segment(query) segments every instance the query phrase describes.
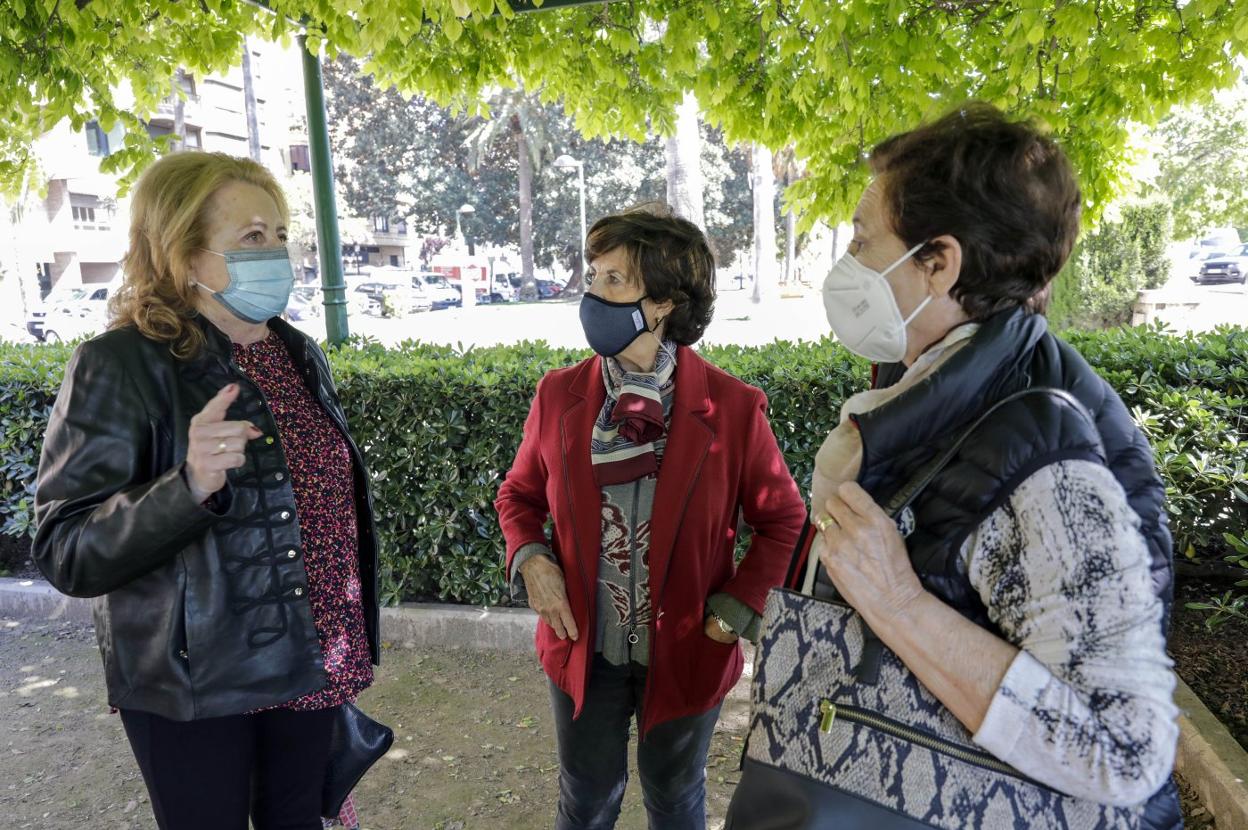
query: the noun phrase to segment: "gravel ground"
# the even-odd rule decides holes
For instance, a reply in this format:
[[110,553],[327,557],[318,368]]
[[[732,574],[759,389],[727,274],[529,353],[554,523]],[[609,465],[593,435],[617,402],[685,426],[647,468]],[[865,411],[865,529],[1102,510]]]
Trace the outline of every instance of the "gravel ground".
[[[448,649],[423,651],[388,648],[375,685],[360,698],[361,707],[396,730],[396,747],[365,778],[356,794],[364,829],[375,830],[536,830],[551,827],[557,795],[557,762],[545,680],[533,657]],[[143,784],[117,716],[108,713],[98,655],[90,628],[79,625],[0,621],[0,810],[6,830],[76,830],[87,827],[103,830],[151,830],[155,828]],[[707,760],[709,830],[720,830],[735,782],[748,711],[747,685],[743,680],[726,703]],[[619,830],[641,830],[646,824],[634,765]],[[1184,802],[1189,828],[1212,830],[1214,823],[1188,790]]]

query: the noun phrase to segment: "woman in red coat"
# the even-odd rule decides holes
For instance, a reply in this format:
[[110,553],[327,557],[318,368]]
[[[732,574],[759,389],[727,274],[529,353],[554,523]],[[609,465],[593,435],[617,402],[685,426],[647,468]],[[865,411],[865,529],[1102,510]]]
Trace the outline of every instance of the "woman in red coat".
[[[614,827],[626,782],[629,724],[635,714],[639,726],[639,767],[651,829],[705,827],[705,760],[720,705],[743,671],[739,637],[756,638],[766,593],[781,582],[807,512],[768,423],[765,394],[710,365],[692,350],[711,320],[715,296],[713,259],[702,231],[665,210],[640,209],[598,220],[586,239],[587,291],[579,311],[587,340],[598,356],[549,374],[539,384],[516,459],[496,499],[514,593],[539,612],[536,649],[550,681],[561,768],[557,829]],[[734,546],[741,520],[753,530],[746,558],[734,567]]]

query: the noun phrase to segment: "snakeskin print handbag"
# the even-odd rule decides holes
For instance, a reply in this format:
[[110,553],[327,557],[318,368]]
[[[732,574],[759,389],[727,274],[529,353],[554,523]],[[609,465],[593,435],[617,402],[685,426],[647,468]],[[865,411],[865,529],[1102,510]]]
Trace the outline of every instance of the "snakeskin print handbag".
[[[1141,827],[1145,807],[1117,808],[1062,794],[1027,777],[975,745],[968,730],[866,626],[854,609],[840,601],[813,597],[819,560],[809,554],[814,529],[808,522],[795,551],[786,585],[793,586],[804,562],[806,574],[801,590],[775,589],[768,596],[751,691],[751,721],[742,761],[742,777],[734,794],[724,830],[910,830],[938,828],[946,830],[1123,830]],[[1053,393],[1083,409],[1067,392],[1028,389],[993,406],[884,506],[889,515],[898,520],[969,436],[996,408],[1024,394]]]

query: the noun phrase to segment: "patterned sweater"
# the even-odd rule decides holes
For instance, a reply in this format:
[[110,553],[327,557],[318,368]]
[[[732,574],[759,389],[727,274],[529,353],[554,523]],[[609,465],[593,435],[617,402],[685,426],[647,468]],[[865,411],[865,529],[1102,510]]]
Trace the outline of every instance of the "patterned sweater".
[[1066,461],[1041,469],[1024,481],[1004,504],[976,529],[963,548],[970,579],[1004,637],[1021,649],[997,691],[974,741],[1023,773],[1067,793],[1105,803],[1125,805],[1140,803],[1153,794],[1172,769],[1178,732],[1173,692],[1176,684],[1161,629],[1162,606],[1152,587],[1147,546],[1122,488],[1107,468],[1087,461]]

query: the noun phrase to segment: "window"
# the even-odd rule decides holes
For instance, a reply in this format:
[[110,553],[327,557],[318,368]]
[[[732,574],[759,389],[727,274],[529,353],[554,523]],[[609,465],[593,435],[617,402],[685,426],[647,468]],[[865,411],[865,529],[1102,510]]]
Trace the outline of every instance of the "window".
[[400,264],[398,255],[390,255],[389,259],[391,267],[398,267]]
[[407,235],[407,225],[405,219],[397,219],[395,225],[395,233],[402,235]]
[[374,216],[374,230],[377,232],[389,232],[390,228],[389,223],[389,218],[385,216]]
[[71,212],[73,224],[76,229],[88,231],[108,231],[112,225],[113,211],[111,203],[103,202],[95,196],[86,194],[78,194],[70,193],[70,200]]
[[186,128],[185,146],[189,148],[202,148],[202,128]]
[[308,145],[304,144],[298,144],[294,145],[290,145],[289,150],[290,163],[292,172],[299,171],[310,172],[310,158]]
[[119,123],[110,131],[106,133],[97,121],[89,121],[85,128],[88,152],[91,156],[106,157],[122,148],[124,136],[124,131]]
[[108,136],[96,121],[90,121],[85,128],[89,155],[100,157],[105,157],[109,155],[109,149]]

